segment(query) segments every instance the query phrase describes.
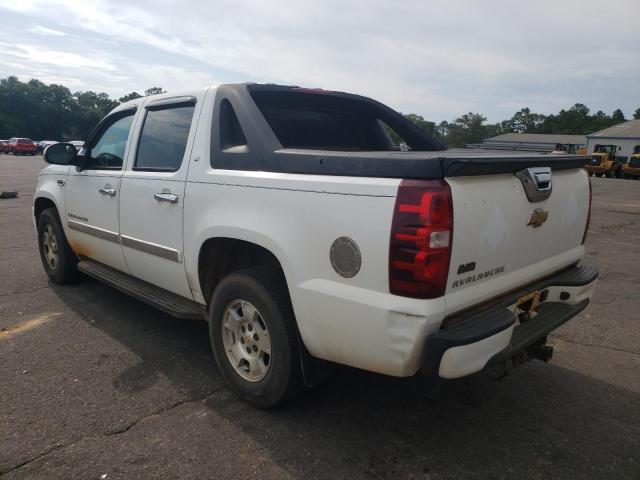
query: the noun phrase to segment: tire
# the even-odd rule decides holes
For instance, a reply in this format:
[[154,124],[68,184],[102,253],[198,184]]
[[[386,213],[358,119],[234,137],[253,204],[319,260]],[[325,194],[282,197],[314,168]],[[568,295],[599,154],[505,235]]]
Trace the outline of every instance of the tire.
[[37,225],[39,249],[42,263],[47,274],[54,282],[61,284],[70,283],[76,280],[78,276],[77,263],[77,258],[70,246],[67,240],[61,225],[58,213],[55,208],[48,208],[41,213],[38,219]]
[[[284,403],[302,390],[302,376],[297,328],[284,277],[277,267],[259,267],[231,273],[220,282],[212,295],[209,312],[209,332],[212,349],[222,377],[236,394],[254,406],[261,408],[269,408]],[[253,352],[245,355],[245,350]]]

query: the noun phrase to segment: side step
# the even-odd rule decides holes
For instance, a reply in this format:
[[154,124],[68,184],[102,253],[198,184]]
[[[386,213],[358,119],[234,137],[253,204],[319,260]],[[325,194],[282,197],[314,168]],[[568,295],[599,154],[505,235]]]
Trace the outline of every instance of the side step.
[[76,265],[81,272],[113,287],[118,290],[176,317],[184,319],[202,320],[206,318],[206,311],[204,306],[146,282],[97,262],[88,259],[84,259]]

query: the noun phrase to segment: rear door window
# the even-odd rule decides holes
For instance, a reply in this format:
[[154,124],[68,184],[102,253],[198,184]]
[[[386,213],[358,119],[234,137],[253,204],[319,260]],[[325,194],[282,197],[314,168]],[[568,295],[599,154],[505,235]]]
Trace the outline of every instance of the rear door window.
[[195,107],[195,104],[176,104],[157,109],[151,109],[147,111],[139,141],[134,170],[151,171],[177,171],[181,166],[185,152]]

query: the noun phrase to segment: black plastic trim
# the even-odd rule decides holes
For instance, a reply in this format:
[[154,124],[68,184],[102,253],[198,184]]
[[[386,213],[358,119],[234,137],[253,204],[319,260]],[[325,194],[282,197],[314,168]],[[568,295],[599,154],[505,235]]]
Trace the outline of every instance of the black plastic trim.
[[[514,291],[485,306],[474,307],[474,309],[445,319],[443,328],[427,337],[423,361],[422,372],[429,376],[437,378],[442,357],[447,349],[458,346],[472,344],[494,335],[512,326],[515,321],[514,314],[506,308],[513,303],[524,294],[552,286],[582,286],[590,284],[598,277],[598,270],[590,266],[574,266]],[[509,347],[492,358],[488,364],[510,357],[522,351],[582,311],[590,301],[586,299],[578,304],[569,304],[557,302],[542,303],[534,320],[516,327]]]
[[514,330],[509,346],[494,356],[487,362],[487,366],[498,363],[521,353],[575,316],[585,309],[589,303],[589,298],[575,304],[549,303],[540,305],[538,309],[538,316],[534,319],[526,323],[518,325]]
[[179,96],[177,97],[164,98],[162,99],[148,102],[144,108],[148,110],[155,110],[167,108],[173,108],[180,105],[195,105],[197,101],[196,96]]
[[[422,131],[399,113],[370,98],[340,92],[314,91],[317,95],[330,95],[366,102],[384,112],[386,122],[393,128],[393,124],[399,124],[410,133],[420,148],[406,152],[392,150],[372,152],[354,151],[326,151],[306,149],[289,149],[283,148],[253,99],[252,93],[270,91],[313,91],[290,86],[255,84],[229,84],[218,86],[214,105],[211,138],[210,161],[213,168],[221,169],[319,175],[420,179],[438,179],[457,176],[514,173],[529,167],[548,166],[553,170],[576,169],[586,165],[587,158],[573,155],[521,154],[488,155],[470,151],[468,158],[465,153],[447,151],[446,146]],[[229,101],[236,115],[247,140],[247,148],[240,150],[222,149],[219,129],[220,105],[223,100]]]
[[82,272],[105,283],[118,290],[169,314],[178,318],[196,320],[206,319],[206,307],[193,301],[134,277],[92,260],[82,257],[77,268]]
[[464,320],[467,316],[475,314],[482,311],[491,309],[497,306],[506,307],[512,305],[520,298],[530,292],[537,290],[542,290],[551,286],[559,286],[574,287],[587,285],[597,279],[599,272],[595,267],[586,265],[574,265],[556,272],[550,275],[513,290],[483,304],[474,306],[446,317],[443,323],[443,328],[448,328]]
[[446,329],[441,330],[428,336],[425,346],[425,353],[422,371],[428,376],[437,377],[442,357],[447,349],[458,346],[472,344],[497,334],[511,327],[515,321],[514,313],[503,307],[496,307],[465,319]]
[[513,158],[497,157],[469,158],[445,158],[441,159],[443,175],[447,177],[485,175],[515,173],[526,168],[535,167],[548,167],[554,170],[561,170],[581,168],[588,163],[589,157],[585,156],[577,156],[573,155],[569,156],[543,155],[537,156]]

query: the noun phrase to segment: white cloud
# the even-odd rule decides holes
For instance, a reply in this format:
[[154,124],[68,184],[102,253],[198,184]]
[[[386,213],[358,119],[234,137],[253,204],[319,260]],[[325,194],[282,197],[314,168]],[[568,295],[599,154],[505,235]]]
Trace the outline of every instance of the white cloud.
[[[0,0],[0,4],[16,15],[25,14],[57,19],[55,27],[70,33],[68,37],[49,37],[65,43],[40,50],[25,50],[29,39],[20,39],[22,63],[39,67],[49,59],[75,65],[78,79],[88,84],[95,80],[111,92],[123,92],[158,84],[170,90],[199,85],[211,77],[240,81],[267,81],[338,89],[372,96],[404,112],[414,111],[434,120],[451,119],[469,110],[485,112],[491,120],[500,120],[525,105],[547,114],[581,101],[594,109],[610,111],[620,106],[628,112],[640,106],[640,53],[636,20],[640,14],[640,3],[636,0],[620,0],[605,4],[591,0],[539,0],[532,3],[503,0],[435,2],[371,0],[340,1],[284,0],[266,2],[261,0],[202,0],[183,2],[141,0],[132,5],[128,0],[24,0],[19,2]],[[112,50],[96,46],[97,40],[114,42]],[[0,66],[0,73],[10,74],[6,67]],[[100,77],[95,69],[108,73]]]
[[53,29],[39,25],[29,28],[30,32],[37,35],[50,36],[66,36],[67,34],[58,30]]

